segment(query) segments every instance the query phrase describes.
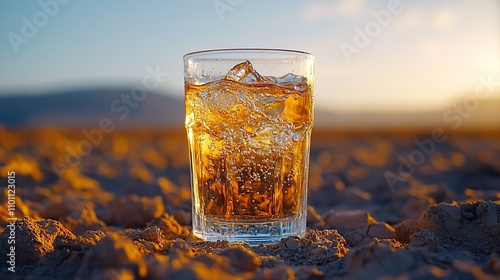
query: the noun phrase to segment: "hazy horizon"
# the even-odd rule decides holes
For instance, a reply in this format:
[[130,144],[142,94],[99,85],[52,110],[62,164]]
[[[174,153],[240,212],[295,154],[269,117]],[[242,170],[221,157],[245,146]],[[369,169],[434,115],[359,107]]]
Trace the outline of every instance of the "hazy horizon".
[[[315,108],[319,110],[336,114],[386,114],[390,115],[399,114],[433,113],[448,110],[456,104],[463,102],[468,98],[474,96],[474,91],[469,92],[465,92],[461,95],[457,94],[457,98],[449,101],[449,102],[441,107],[433,107],[416,109],[402,106],[398,109],[392,110],[385,110],[382,108],[378,108],[351,110],[344,110],[322,106],[315,101]],[[96,91],[100,90],[104,91],[125,90],[131,90],[134,86],[133,84],[127,85],[107,84],[105,85],[98,85],[92,86],[90,85],[83,87],[60,86],[43,90],[28,90],[24,91],[20,89],[16,90],[12,90],[0,91],[0,99],[5,98],[19,96],[27,96],[25,97],[35,96],[61,94],[83,91]],[[182,100],[184,99],[183,92],[182,90],[182,95],[176,94],[174,90],[173,90],[163,88],[150,91],[157,94]],[[492,101],[496,103],[500,102],[500,90],[491,93],[489,97],[484,99],[475,98],[480,102],[484,104]]]
[[[163,128],[180,129],[184,127],[184,100],[177,96],[161,94],[156,91],[149,92],[144,99],[134,101],[134,99],[124,100],[123,96],[130,92],[129,88],[97,88],[93,89],[79,89],[72,91],[61,91],[56,93],[43,95],[24,95],[20,94],[0,97],[0,103],[5,107],[0,112],[0,124],[13,128],[35,128],[48,127],[68,129],[93,128],[104,119],[112,120],[119,128]],[[479,99],[473,95],[468,95],[458,102],[440,110],[416,111],[374,111],[340,112],[316,106],[314,125],[316,129],[366,130],[370,131],[374,129],[391,130],[416,130],[430,131],[436,128],[440,128],[449,131],[461,130],[492,131],[500,129],[500,98]],[[122,113],[126,111],[126,117],[122,119]]]

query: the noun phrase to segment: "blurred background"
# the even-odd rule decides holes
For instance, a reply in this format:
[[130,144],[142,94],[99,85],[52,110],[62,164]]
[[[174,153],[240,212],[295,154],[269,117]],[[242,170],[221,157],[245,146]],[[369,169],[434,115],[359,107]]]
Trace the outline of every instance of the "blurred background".
[[[350,0],[282,1],[217,0],[211,1],[97,1],[42,0],[38,1],[0,1],[0,124],[8,126],[95,126],[103,116],[109,117],[118,126],[154,126],[183,128],[183,55],[189,52],[208,49],[249,47],[297,49],[313,53],[317,57],[315,90],[316,120],[317,128],[426,128],[439,126],[454,129],[496,127],[500,124],[500,2],[495,0],[385,1]],[[122,94],[129,95],[134,87],[142,85],[147,77],[152,77],[147,97],[137,102],[122,100]],[[131,114],[121,120],[127,110]]]
[[[283,48],[310,52],[316,56],[315,95],[315,116],[308,173],[307,226],[313,229],[336,229],[346,238],[350,252],[341,262],[336,232],[327,232],[318,244],[315,232],[306,243],[321,247],[279,245],[276,251],[264,251],[261,274],[252,275],[248,267],[258,266],[247,250],[224,255],[237,257],[245,271],[241,279],[280,278],[266,272],[269,265],[288,278],[321,278],[317,267],[346,278],[376,277],[385,273],[388,277],[467,279],[499,275],[498,223],[494,223],[500,197],[500,0],[285,0],[142,0],[30,0],[0,0],[0,186],[0,232],[0,252],[14,231],[5,229],[10,218],[30,217],[35,219],[17,227],[19,240],[16,255],[18,278],[108,279],[142,278],[211,277],[213,271],[233,271],[218,264],[225,253],[218,249],[208,253],[219,259],[199,255],[210,250],[207,244],[190,241],[192,205],[190,169],[184,119],[183,56],[189,52],[221,48]],[[166,236],[160,243],[145,230],[157,225]],[[118,239],[116,233],[142,233],[134,241]],[[205,184],[225,194],[224,185],[210,178]],[[301,179],[297,173],[286,178],[288,188],[294,189],[294,181]],[[285,256],[306,266],[284,267]],[[1,273],[8,253],[0,253],[0,279],[8,279]],[[15,197],[11,196],[11,173],[15,173]],[[452,203],[427,210],[427,206],[443,202]],[[456,204],[474,201],[491,201],[483,204]],[[393,228],[399,224],[404,240]],[[261,169],[247,177],[268,173]],[[37,261],[25,266],[22,258]],[[414,224],[420,235],[410,235]],[[79,236],[70,239],[66,229]],[[285,165],[281,172],[294,172]],[[420,216],[418,223],[405,223]],[[274,201],[282,201],[279,195],[273,194]],[[270,257],[278,253],[284,261]],[[195,272],[186,270],[189,261]],[[439,212],[434,221],[426,219]]]

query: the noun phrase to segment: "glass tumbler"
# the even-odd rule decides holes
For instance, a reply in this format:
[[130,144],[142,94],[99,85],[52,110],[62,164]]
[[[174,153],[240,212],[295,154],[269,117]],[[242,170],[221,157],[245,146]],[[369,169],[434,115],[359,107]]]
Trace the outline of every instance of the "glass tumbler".
[[194,235],[208,241],[224,240],[246,242],[251,245],[274,243],[287,236],[304,236],[306,228],[307,191],[311,132],[313,124],[313,94],[314,56],[306,52],[276,49],[223,49],[188,53],[184,57],[185,101],[186,112],[185,125],[187,131],[191,174],[193,229]]

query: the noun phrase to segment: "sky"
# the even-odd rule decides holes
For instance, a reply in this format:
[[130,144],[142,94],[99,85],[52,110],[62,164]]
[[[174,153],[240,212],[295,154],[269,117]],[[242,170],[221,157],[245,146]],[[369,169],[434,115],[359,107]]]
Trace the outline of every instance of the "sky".
[[143,78],[152,68],[165,74],[157,91],[183,98],[183,55],[193,51],[222,48],[280,48],[306,51],[316,55],[315,107],[339,112],[395,112],[439,110],[459,101],[473,92],[481,77],[489,77],[495,81],[500,81],[500,0],[418,0],[356,0],[318,1],[282,0],[271,1],[255,0],[160,1],[148,0],[97,1],[57,0],[23,1],[0,1],[0,95],[16,94],[20,92],[35,94],[82,88],[113,87],[140,85]]

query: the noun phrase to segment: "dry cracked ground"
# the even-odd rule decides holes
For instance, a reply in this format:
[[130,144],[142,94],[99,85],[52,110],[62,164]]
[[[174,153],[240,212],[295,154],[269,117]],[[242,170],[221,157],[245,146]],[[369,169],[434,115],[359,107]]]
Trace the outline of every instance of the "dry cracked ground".
[[[3,189],[1,194],[0,279],[500,279],[500,136],[452,135],[443,143],[435,143],[432,151],[425,155],[415,140],[426,142],[426,135],[356,134],[318,134],[313,136],[308,203],[308,230],[305,238],[289,237],[273,245],[250,247],[243,243],[205,242],[190,235],[191,209],[186,140],[183,133],[139,131],[108,134],[84,156],[77,157],[73,154],[85,139],[81,132],[65,132],[53,130],[15,131],[0,129],[0,178]],[[9,171],[15,171],[16,198],[15,211],[16,222],[9,226],[7,181]],[[9,237],[15,231],[15,272],[8,271]],[[420,161],[415,151],[421,151],[424,156]]]

